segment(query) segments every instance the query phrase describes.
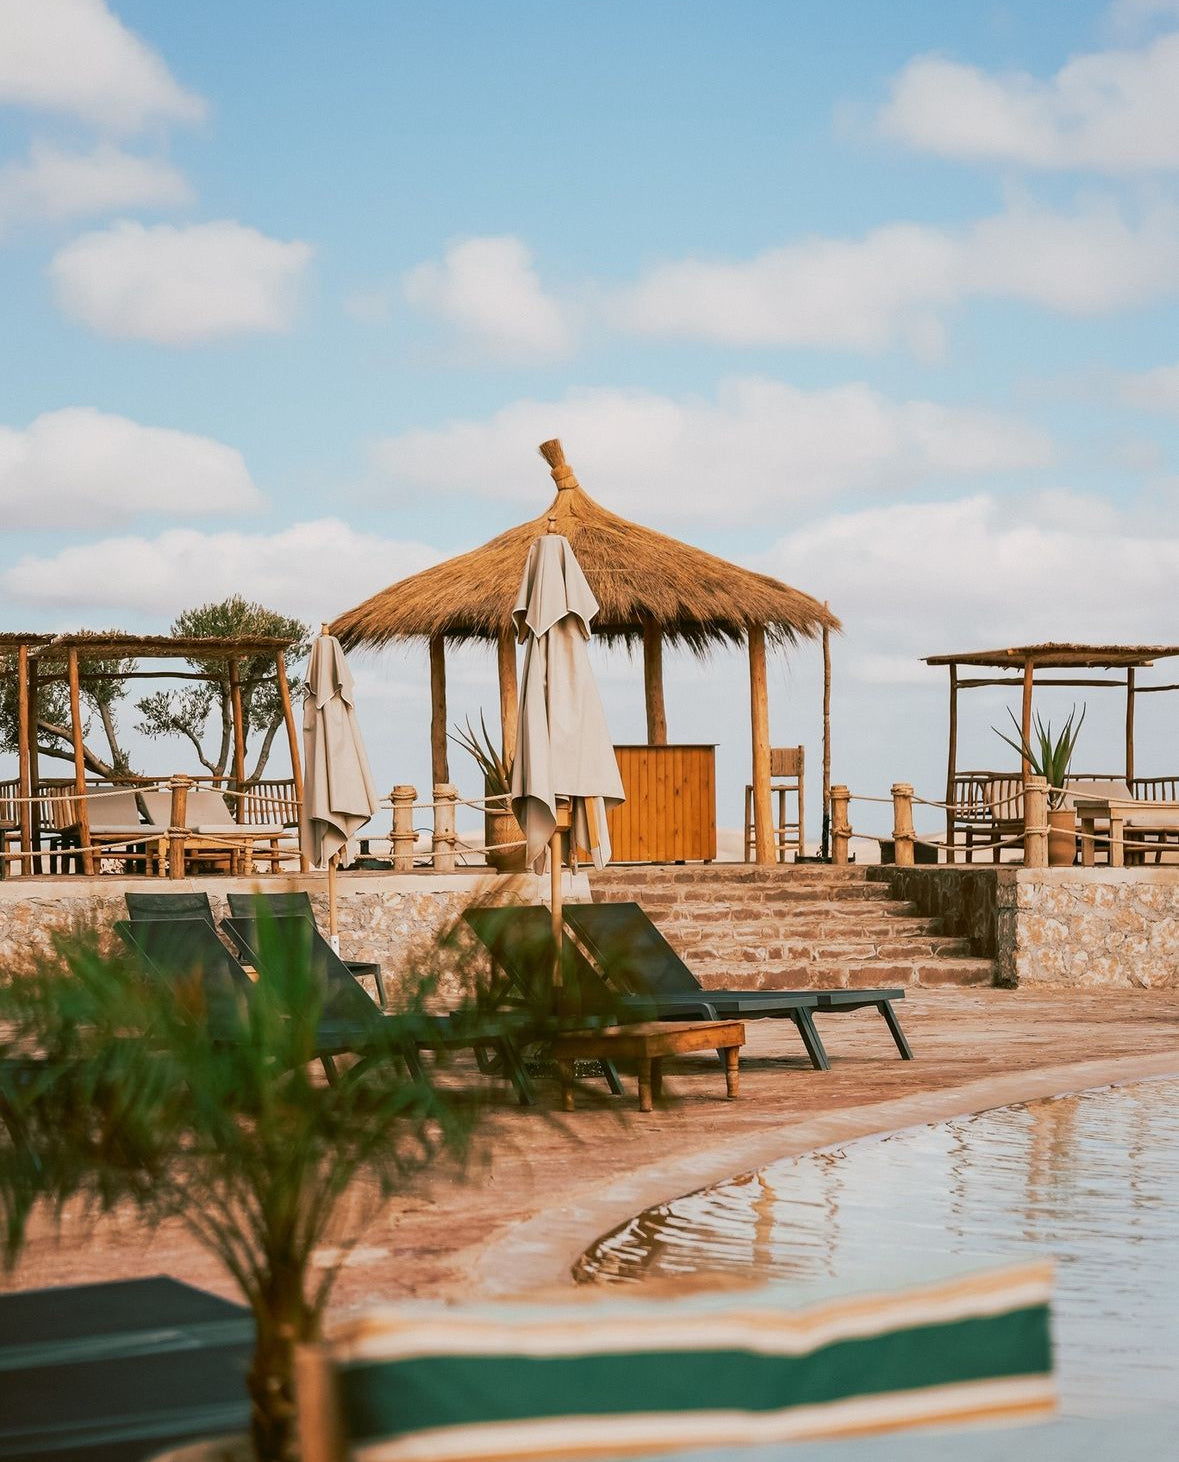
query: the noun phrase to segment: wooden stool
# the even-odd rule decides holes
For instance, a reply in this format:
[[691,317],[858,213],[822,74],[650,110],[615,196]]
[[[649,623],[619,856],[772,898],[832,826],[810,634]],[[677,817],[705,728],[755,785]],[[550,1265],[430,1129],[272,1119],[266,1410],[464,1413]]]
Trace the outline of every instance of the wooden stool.
[[[770,795],[777,798],[777,817],[774,832],[775,855],[778,861],[785,862],[787,846],[796,848],[796,857],[802,857],[805,851],[804,780],[804,746],[770,749]],[[754,787],[747,783],[745,792],[744,847],[745,862],[752,861],[755,843]],[[793,794],[797,800],[797,817],[795,821],[788,820],[787,794]]]
[[744,1023],[737,1021],[661,1022],[654,1021],[564,1033],[553,1042],[552,1053],[560,1069],[563,1111],[574,1111],[573,1077],[575,1060],[634,1060],[638,1064],[639,1107],[641,1112],[651,1112],[654,1099],[662,1094],[662,1058],[696,1051],[714,1049],[723,1056],[727,1094],[731,1100],[739,1094],[739,1049],[745,1039]]

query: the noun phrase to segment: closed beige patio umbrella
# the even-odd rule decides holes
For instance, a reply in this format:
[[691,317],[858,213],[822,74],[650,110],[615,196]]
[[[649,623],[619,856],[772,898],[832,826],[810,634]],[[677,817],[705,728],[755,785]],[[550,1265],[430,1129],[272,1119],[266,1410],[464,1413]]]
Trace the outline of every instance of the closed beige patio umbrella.
[[552,532],[538,538],[530,549],[513,615],[519,640],[525,647],[511,790],[513,810],[524,831],[529,862],[540,871],[547,847],[550,859],[553,930],[558,950],[561,942],[561,839],[557,799],[570,803],[571,845],[586,848],[597,867],[609,860],[610,844],[606,821],[607,807],[622,802],[625,794],[598,689],[589,662],[587,644],[598,605],[566,537]]
[[305,690],[303,732],[304,738],[305,790],[300,834],[302,846],[313,868],[328,868],[329,930],[334,938],[338,933],[335,880],[336,864],[346,844],[377,810],[378,801],[354,710],[354,681],[338,641],[326,632],[326,627],[312,647]]

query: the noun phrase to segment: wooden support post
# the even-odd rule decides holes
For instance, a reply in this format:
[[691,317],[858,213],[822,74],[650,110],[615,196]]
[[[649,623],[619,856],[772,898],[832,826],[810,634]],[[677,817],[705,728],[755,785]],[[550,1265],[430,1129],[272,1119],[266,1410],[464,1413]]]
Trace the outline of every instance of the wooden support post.
[[891,786],[894,812],[893,838],[894,842],[894,861],[897,866],[914,866],[914,833],[912,811],[912,803],[914,790],[911,784],[897,783]]
[[[1024,663],[1022,694],[1021,727],[1022,738],[1025,746],[1031,745],[1034,662],[1028,658]],[[1022,779],[1026,787],[1030,773],[1030,765],[1025,754],[1021,759],[1021,769]]]
[[320,1344],[300,1344],[295,1351],[296,1403],[297,1407],[299,1455],[303,1462],[346,1462],[350,1451],[343,1425],[341,1400],[328,1346]]
[[764,625],[751,625],[748,629],[748,640],[751,694],[752,768],[755,860],[758,864],[772,864],[775,858],[770,785],[770,738]]
[[392,851],[393,868],[395,872],[410,872],[413,868],[416,838],[414,827],[414,806],[418,790],[410,784],[398,784],[391,791],[392,811],[392,825],[390,839]]
[[947,862],[953,864],[956,860],[955,838],[956,834],[956,778],[958,677],[956,663],[950,663],[949,668],[949,708],[948,753],[946,789],[946,852]]
[[[825,861],[829,855],[830,805],[831,784],[830,779],[831,741],[830,733],[831,677],[830,631],[825,623],[822,630],[823,691],[822,714],[822,817],[820,855]],[[830,608],[825,600],[824,609]],[[803,835],[800,827],[800,840]]]
[[240,679],[240,665],[238,659],[230,658],[228,667],[233,727],[233,759],[234,791],[238,794],[234,798],[234,817],[237,822],[243,822],[245,781],[244,758],[245,731]]
[[304,783],[298,736],[293,711],[283,652],[279,651],[276,656],[277,684],[287,735],[299,824],[300,854],[300,872],[308,871],[308,859],[303,843],[302,826],[304,799]]
[[1135,669],[1128,666],[1126,683],[1127,689],[1125,724],[1125,778],[1128,788],[1134,777],[1134,724],[1135,702]]
[[516,641],[514,633],[510,629],[500,631],[497,637],[497,652],[502,744],[502,754],[506,764],[514,758],[517,736],[518,696]]
[[185,850],[187,838],[187,798],[189,786],[194,785],[193,779],[184,774],[174,774],[169,782],[171,801],[169,817],[169,835],[168,870],[170,879],[182,879],[185,875]]
[[[32,787],[30,753],[29,658],[28,645],[20,645],[18,653],[18,781],[20,838],[22,851],[27,854],[32,850]],[[32,872],[31,864],[27,858],[20,860],[19,867],[22,873]]]
[[[37,662],[30,655],[28,667],[28,701],[29,777],[31,791],[30,795],[35,796],[39,780],[38,722],[39,676]],[[43,871],[39,853],[41,840],[41,807],[39,798],[31,807],[31,828],[32,844],[38,851],[38,856],[31,860],[31,871],[39,874]]]
[[429,652],[431,699],[431,751],[432,783],[436,786],[449,783],[446,688],[445,645],[443,635],[435,635],[429,639]]
[[72,738],[75,774],[76,815],[84,874],[91,875],[96,871],[94,857],[90,847],[89,812],[87,804],[85,780],[85,766],[81,712],[79,662],[77,648],[71,648],[68,653],[68,672]]
[[846,785],[839,784],[831,787],[832,847],[832,859],[834,864],[845,865],[849,863],[849,844],[851,833],[849,814],[850,792]]
[[433,865],[435,871],[454,872],[455,864],[457,788],[449,783],[439,783],[434,786],[433,793],[434,804]]
[[663,640],[662,629],[654,620],[646,619],[643,626],[644,682],[648,744],[662,746],[667,745],[667,727],[664,694],[662,655]]
[[1024,866],[1028,868],[1043,868],[1048,866],[1048,784],[1045,776],[1027,775],[1024,784]]

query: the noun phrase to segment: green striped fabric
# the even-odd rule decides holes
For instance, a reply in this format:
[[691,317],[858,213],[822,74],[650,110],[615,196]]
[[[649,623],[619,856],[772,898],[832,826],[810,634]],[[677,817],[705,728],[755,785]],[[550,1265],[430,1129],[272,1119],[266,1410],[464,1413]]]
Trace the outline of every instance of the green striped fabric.
[[1039,1263],[930,1282],[895,1293],[860,1294],[791,1308],[782,1291],[653,1302],[590,1302],[558,1306],[414,1307],[384,1311],[354,1323],[333,1347],[345,1427],[357,1462],[477,1462],[482,1459],[589,1456],[685,1446],[731,1445],[894,1428],[922,1423],[1020,1417],[1050,1412],[1054,1403],[1049,1325],[1050,1267]]

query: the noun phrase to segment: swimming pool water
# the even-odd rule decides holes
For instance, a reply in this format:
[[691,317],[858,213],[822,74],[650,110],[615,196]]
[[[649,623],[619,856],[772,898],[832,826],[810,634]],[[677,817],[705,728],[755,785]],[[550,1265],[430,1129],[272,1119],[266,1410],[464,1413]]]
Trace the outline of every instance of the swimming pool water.
[[1056,1259],[1055,1337],[1062,1412],[1075,1417],[1107,1417],[1172,1409],[1179,1393],[1179,1080],[1146,1082],[1010,1107],[788,1160],[646,1211],[587,1250],[579,1265],[580,1276],[609,1283],[713,1272],[783,1281],[878,1271],[892,1259],[908,1274],[929,1258],[1051,1255]]

